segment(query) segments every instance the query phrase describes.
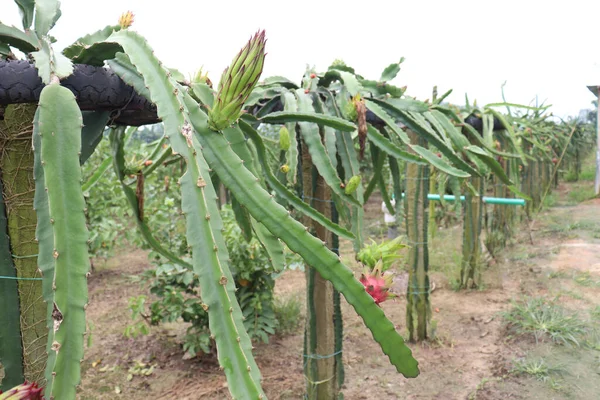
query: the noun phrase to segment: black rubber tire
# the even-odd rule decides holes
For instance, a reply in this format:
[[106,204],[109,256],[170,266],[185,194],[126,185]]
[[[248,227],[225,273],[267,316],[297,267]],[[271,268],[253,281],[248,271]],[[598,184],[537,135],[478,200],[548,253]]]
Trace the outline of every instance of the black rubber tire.
[[[156,106],[145,98],[139,95],[113,72],[107,68],[76,64],[72,75],[61,81],[61,85],[71,90],[74,94],[81,110],[96,110],[113,111],[113,122],[117,124],[137,126],[161,122],[156,113]],[[40,93],[44,86],[33,64],[22,60],[16,61],[0,61],[0,105],[5,105],[19,103],[38,103]]]

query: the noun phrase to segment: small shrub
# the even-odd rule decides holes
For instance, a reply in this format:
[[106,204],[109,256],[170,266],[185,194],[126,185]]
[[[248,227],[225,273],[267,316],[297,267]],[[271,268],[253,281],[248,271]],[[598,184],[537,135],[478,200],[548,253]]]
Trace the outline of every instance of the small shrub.
[[[156,268],[144,272],[141,280],[149,285],[150,290],[158,299],[149,306],[149,311],[145,311],[145,296],[130,299],[130,306],[134,323],[126,329],[126,336],[135,336],[148,333],[148,326],[181,320],[190,325],[184,338],[183,347],[187,357],[193,357],[198,354],[212,352],[214,343],[210,338],[208,326],[208,314],[203,307],[198,276],[191,270],[181,265],[166,263],[161,263]],[[223,234],[228,249],[232,273],[237,289],[236,293],[244,318],[244,326],[252,339],[259,339],[266,343],[269,336],[275,333],[277,321],[273,306],[273,296],[274,280],[277,273],[271,265],[267,253],[258,240],[253,237],[249,242],[245,239],[236,221],[230,206],[223,206],[221,214],[223,221]],[[178,240],[179,235],[173,235],[174,240],[170,243],[179,247],[184,243]],[[290,255],[288,259],[293,260],[296,258]]]
[[287,335],[295,333],[300,325],[301,309],[301,304],[297,297],[290,296],[282,300],[278,299],[275,301],[274,308],[275,317],[277,321],[277,332],[282,335]]

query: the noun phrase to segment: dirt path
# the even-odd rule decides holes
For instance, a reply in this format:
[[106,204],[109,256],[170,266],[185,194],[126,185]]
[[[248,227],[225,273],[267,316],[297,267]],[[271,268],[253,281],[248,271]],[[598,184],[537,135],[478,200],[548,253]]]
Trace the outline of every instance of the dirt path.
[[[486,289],[478,291],[456,292],[451,290],[446,276],[453,271],[453,260],[460,251],[460,228],[441,230],[434,242],[431,260],[436,289],[431,296],[438,337],[432,343],[410,345],[420,365],[421,376],[409,380],[396,373],[352,309],[343,303],[345,331],[344,360],[346,372],[345,399],[361,399],[591,399],[600,398],[600,352],[538,344],[529,339],[511,338],[498,313],[509,308],[512,300],[526,295],[559,298],[562,304],[588,318],[593,307],[600,306],[600,200],[594,200],[574,206],[562,207],[561,203],[538,217],[533,225],[533,245],[529,243],[529,234],[523,228],[512,246],[504,250],[496,264],[485,271]],[[90,280],[90,303],[88,317],[93,327],[92,345],[86,351],[81,399],[228,399],[226,381],[214,360],[182,360],[183,352],[176,342],[183,329],[181,323],[153,328],[150,335],[128,340],[122,335],[126,325],[131,323],[127,306],[128,297],[144,293],[140,287],[127,278],[148,268],[146,253],[139,251],[115,256],[105,265],[100,265]],[[268,345],[258,344],[255,353],[264,378],[264,387],[270,399],[301,399],[304,391],[302,368],[302,329],[284,338],[273,337]],[[551,354],[568,367],[558,381],[562,387],[528,377],[509,373],[516,359],[527,355],[546,356]],[[300,271],[288,271],[278,280],[276,290],[279,297],[294,296],[304,301],[304,276]],[[383,303],[383,309],[401,332],[405,332],[405,299]],[[128,372],[137,362],[154,368],[150,376],[133,375],[131,380],[127,379]],[[369,208],[376,219],[379,207],[375,198]],[[345,261],[351,262],[350,247],[342,252]],[[559,193],[565,197],[570,186],[562,186]]]

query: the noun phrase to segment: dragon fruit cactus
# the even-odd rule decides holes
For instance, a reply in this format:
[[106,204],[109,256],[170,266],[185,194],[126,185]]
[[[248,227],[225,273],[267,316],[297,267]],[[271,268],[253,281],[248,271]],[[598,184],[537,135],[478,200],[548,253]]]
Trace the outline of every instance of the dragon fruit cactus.
[[26,382],[22,384],[11,389],[4,393],[0,390],[0,400],[43,400],[42,394],[43,388],[38,387],[36,383],[30,383],[26,381]]
[[389,290],[393,282],[393,276],[382,272],[382,262],[381,259],[371,271],[366,270],[361,276],[360,281],[369,295],[371,295],[377,305],[395,296],[394,294],[389,292]]

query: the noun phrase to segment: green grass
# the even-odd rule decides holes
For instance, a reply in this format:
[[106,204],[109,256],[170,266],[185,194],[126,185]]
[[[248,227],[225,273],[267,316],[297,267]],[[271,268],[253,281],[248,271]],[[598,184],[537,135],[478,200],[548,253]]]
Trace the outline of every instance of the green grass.
[[548,276],[549,279],[567,279],[569,278],[579,285],[589,287],[593,287],[595,286],[600,287],[600,280],[596,280],[589,271],[573,271],[570,273],[561,269],[560,271],[554,271],[549,273]]
[[[593,154],[583,162],[582,169],[579,175],[579,181],[593,181],[595,178],[595,154]],[[576,175],[574,170],[570,169],[564,176],[564,181],[569,182],[576,182]]]
[[558,270],[560,271],[553,271],[548,274],[548,278],[551,279],[563,279],[568,278],[569,275],[568,275],[566,271],[562,270]]
[[588,329],[587,324],[577,316],[566,312],[555,300],[551,300],[539,297],[534,298],[527,298],[522,302],[513,302],[511,310],[501,314],[510,329],[514,330],[517,335],[530,335],[534,337],[537,343],[549,339],[555,344],[580,346],[580,342]]
[[543,231],[545,233],[566,234],[573,231],[578,230],[590,230],[594,231],[598,228],[597,224],[591,221],[578,221],[574,222],[569,220],[569,217],[561,216],[552,218],[549,222],[547,226]]
[[554,193],[550,193],[544,198],[544,202],[543,204],[544,208],[549,208],[555,206],[558,200],[557,195]]
[[591,275],[589,271],[585,271],[581,272],[578,272],[574,273],[573,278],[574,282],[582,286],[590,287],[591,286],[599,286],[600,288],[600,280],[595,280]]
[[574,203],[579,203],[596,197],[595,194],[594,187],[591,185],[584,186],[578,187],[573,187],[569,192],[567,196],[569,202]]
[[559,374],[565,371],[562,366],[551,366],[542,358],[539,359],[519,359],[515,361],[514,366],[511,372],[520,375],[527,375],[535,378],[540,381],[547,382],[553,374]]

